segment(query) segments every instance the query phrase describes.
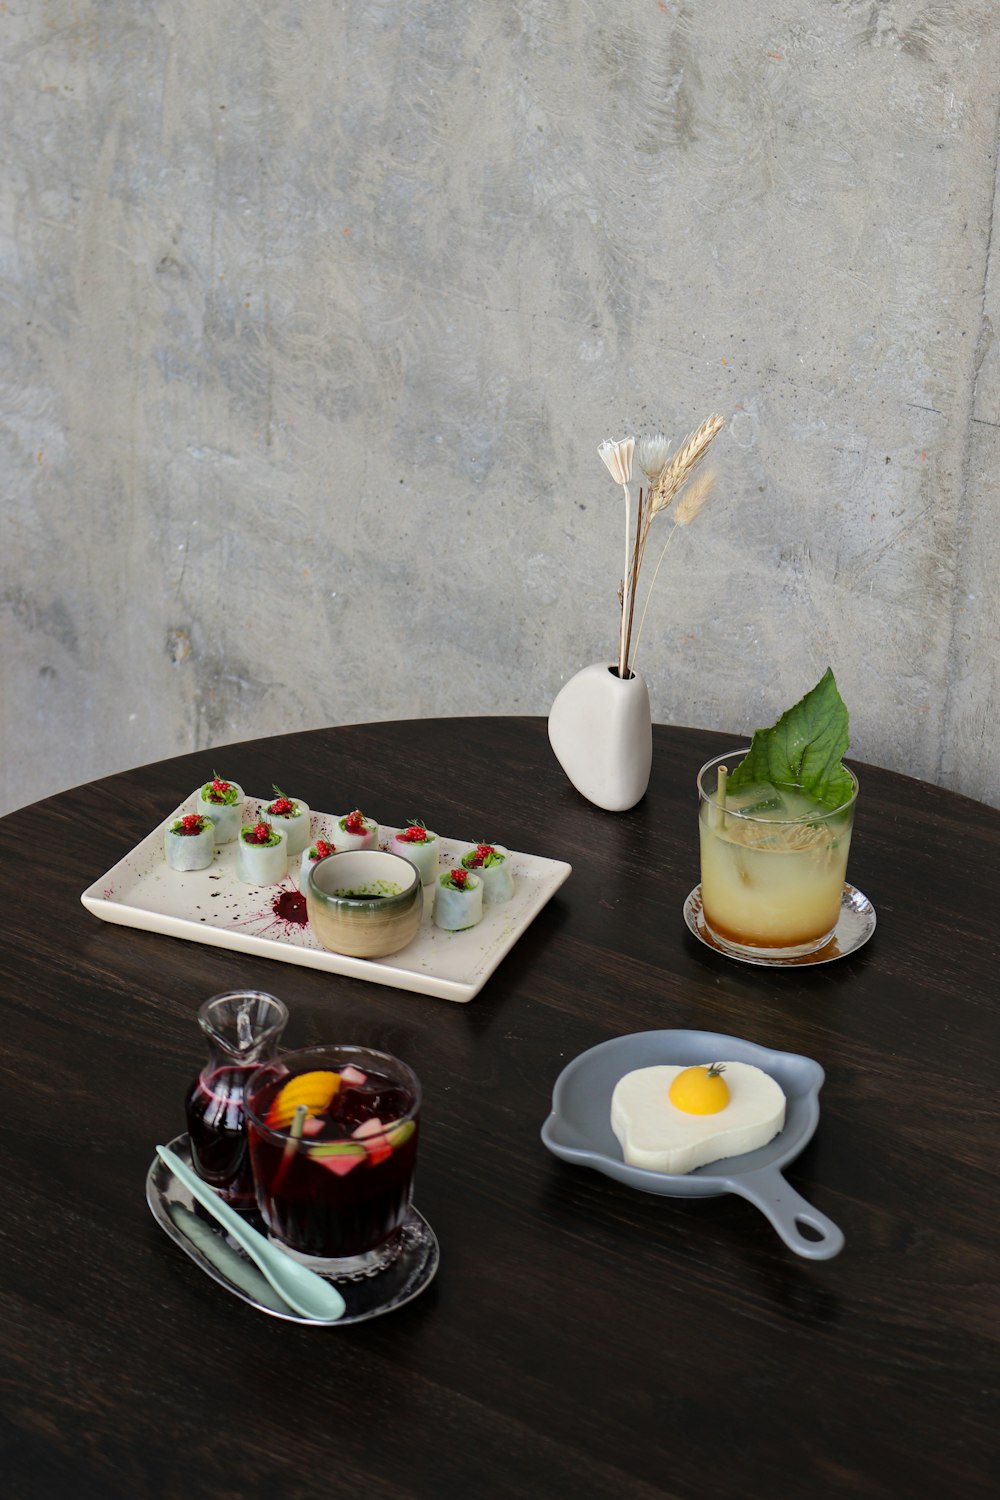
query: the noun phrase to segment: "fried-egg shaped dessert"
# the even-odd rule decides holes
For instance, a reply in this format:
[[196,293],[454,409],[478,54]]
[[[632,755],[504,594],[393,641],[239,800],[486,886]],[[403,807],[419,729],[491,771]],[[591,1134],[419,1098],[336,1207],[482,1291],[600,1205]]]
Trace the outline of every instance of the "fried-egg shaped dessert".
[[683,1175],[711,1162],[752,1151],[768,1143],[784,1126],[786,1101],[782,1089],[772,1077],[754,1065],[731,1061],[687,1067],[660,1065],[633,1070],[618,1081],[611,1099],[611,1124],[627,1164],[656,1172]]

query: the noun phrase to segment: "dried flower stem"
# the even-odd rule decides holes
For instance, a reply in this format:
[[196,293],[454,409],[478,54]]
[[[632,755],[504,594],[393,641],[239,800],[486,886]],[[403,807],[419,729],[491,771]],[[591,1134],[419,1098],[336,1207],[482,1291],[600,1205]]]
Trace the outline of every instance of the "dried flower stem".
[[671,541],[677,529],[676,522],[671,528],[660,554],[647,594],[636,637],[632,655],[633,659],[633,669],[638,650],[646,615],[659,570]]
[[673,513],[673,524],[661,551],[646,597],[632,654],[633,669],[646,616],[659,570],[671,541],[678,527],[690,524],[708,499],[714,486],[715,473],[707,473],[698,477],[686,488]]
[[627,652],[626,631],[626,601],[628,597],[629,585],[630,508],[630,494],[628,482],[623,484],[625,502],[624,568],[622,583],[620,632],[619,637],[619,677],[623,679],[626,675]]
[[[639,570],[641,559],[640,538],[644,529],[643,506],[643,492],[640,486],[636,522],[635,543],[632,552],[632,563],[629,587],[627,624],[625,627],[623,667],[619,674],[626,677],[631,675],[628,665]],[[625,612],[623,607],[623,622],[625,617]]]

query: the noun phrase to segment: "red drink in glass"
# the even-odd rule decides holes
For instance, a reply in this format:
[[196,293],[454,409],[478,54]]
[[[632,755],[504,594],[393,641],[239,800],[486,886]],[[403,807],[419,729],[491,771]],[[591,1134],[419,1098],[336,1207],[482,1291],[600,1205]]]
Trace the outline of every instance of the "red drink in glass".
[[321,1046],[289,1054],[257,1072],[248,1083],[246,1098],[247,1133],[258,1206],[273,1238],[298,1257],[324,1271],[348,1275],[373,1272],[391,1263],[400,1249],[400,1230],[410,1206],[419,1132],[420,1084],[408,1066],[387,1054],[356,1046]]
[[198,1022],[209,1044],[209,1058],[187,1092],[185,1108],[193,1165],[199,1176],[234,1207],[241,1209],[254,1206],[254,1190],[244,1128],[244,1093],[247,1082],[259,1066],[272,1060],[281,1032],[288,1018],[287,1008],[273,996],[258,991],[233,991],[212,997],[199,1008]]
[[247,1069],[223,1068],[212,1074],[196,1078],[184,1102],[193,1162],[199,1175],[205,1182],[221,1191],[234,1206],[252,1206],[254,1201],[252,1178],[248,1159],[243,1114],[243,1096]]

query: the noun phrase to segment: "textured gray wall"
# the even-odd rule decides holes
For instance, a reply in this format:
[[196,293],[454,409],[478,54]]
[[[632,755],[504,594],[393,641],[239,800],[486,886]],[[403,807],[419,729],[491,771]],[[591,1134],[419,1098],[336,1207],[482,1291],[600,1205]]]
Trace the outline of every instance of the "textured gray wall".
[[715,409],[733,418],[715,447],[717,496],[668,555],[640,653],[657,720],[743,731],[770,720],[832,664],[851,710],[854,754],[999,803],[996,475],[1000,472],[1000,249],[995,238],[1000,32],[993,0],[479,0],[33,0],[0,13],[5,173],[0,177],[5,545],[0,566],[3,809],[131,764],[258,734],[368,718],[546,710],[566,676],[613,653],[622,505],[595,452],[602,437],[662,429],[678,439]]

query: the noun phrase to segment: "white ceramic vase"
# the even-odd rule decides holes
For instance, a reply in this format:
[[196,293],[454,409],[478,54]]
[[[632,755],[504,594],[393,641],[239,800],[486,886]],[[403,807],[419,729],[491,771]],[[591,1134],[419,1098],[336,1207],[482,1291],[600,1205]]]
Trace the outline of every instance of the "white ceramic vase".
[[563,686],[553,703],[548,720],[548,735],[554,752],[575,789],[596,805],[609,811],[624,811],[634,806],[646,792],[650,776],[652,756],[651,712],[647,685],[638,672],[626,681],[618,677],[616,668],[597,662],[581,670]]

